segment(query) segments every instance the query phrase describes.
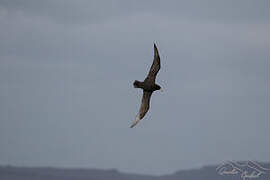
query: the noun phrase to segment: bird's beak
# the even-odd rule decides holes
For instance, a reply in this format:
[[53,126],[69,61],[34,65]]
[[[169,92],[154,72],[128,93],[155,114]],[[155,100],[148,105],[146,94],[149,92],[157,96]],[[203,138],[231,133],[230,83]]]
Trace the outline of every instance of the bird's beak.
[[163,92],[165,91],[161,88],[160,91]]

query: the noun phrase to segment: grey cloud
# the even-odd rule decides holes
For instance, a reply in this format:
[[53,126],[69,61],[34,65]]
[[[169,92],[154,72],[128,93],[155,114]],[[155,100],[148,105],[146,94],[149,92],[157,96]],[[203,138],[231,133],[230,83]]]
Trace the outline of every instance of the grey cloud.
[[[266,9],[268,1],[257,2],[247,0],[222,2],[212,1],[148,1],[144,3],[120,1],[44,1],[0,1],[0,8],[0,144],[0,161],[5,164],[26,165],[114,168],[126,171],[161,174],[184,168],[188,168],[211,163],[217,163],[229,159],[244,159],[269,160],[269,129],[269,114],[267,109],[270,101],[269,88],[269,49],[270,45],[269,32],[269,13]],[[137,112],[142,92],[132,88],[133,79],[143,80],[151,64],[153,55],[153,41],[158,44],[162,61],[162,67],[157,80],[166,91],[162,93],[154,93],[151,105],[151,110],[140,126],[132,131],[128,128]]]
[[129,1],[121,0],[115,1],[93,0],[89,1],[81,0],[75,3],[71,0],[64,0],[52,1],[52,0],[40,2],[31,0],[24,2],[18,0],[12,1],[5,0],[0,3],[2,7],[12,11],[19,11],[36,16],[47,16],[60,23],[69,23],[73,24],[82,23],[98,23],[114,17],[118,17],[147,12],[151,13],[155,13],[172,18],[182,17],[183,18],[199,20],[209,20],[228,23],[235,22],[239,23],[244,22],[246,23],[251,22],[269,22],[270,14],[268,9],[270,1],[264,0],[255,2],[252,0],[246,0],[236,1],[230,0],[221,2],[213,0],[201,1],[197,0],[193,1],[178,1],[174,0],[168,1],[159,1],[149,0],[142,3],[135,1]]

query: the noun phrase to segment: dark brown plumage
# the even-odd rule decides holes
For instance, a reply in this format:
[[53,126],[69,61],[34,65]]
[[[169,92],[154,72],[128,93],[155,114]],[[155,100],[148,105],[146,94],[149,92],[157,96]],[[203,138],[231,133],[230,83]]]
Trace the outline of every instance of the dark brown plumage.
[[161,90],[161,87],[155,83],[156,76],[158,72],[160,69],[160,57],[155,43],[154,46],[154,59],[152,65],[148,74],[144,81],[142,82],[135,80],[133,84],[135,88],[139,88],[143,89],[143,95],[139,112],[136,117],[136,118],[130,128],[133,128],[145,115],[148,111],[150,106],[150,99],[153,92],[157,90]]

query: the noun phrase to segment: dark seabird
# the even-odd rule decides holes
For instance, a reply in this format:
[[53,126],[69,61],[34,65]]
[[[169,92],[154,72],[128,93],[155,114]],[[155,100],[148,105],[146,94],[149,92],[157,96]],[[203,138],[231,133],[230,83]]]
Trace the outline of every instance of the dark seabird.
[[155,43],[154,45],[154,58],[153,63],[147,76],[143,82],[141,82],[137,80],[135,80],[133,84],[134,86],[134,88],[139,88],[143,89],[143,95],[139,112],[136,117],[136,118],[130,128],[133,128],[145,115],[148,111],[150,106],[150,99],[153,92],[157,90],[161,90],[161,87],[157,84],[155,82],[156,76],[158,72],[160,69],[160,57]]

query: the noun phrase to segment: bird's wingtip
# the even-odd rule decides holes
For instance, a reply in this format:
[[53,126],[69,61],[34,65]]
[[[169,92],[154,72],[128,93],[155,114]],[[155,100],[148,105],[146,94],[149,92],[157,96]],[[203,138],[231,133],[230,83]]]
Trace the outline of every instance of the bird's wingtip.
[[137,126],[135,125],[139,122],[133,122],[133,124],[129,127],[132,128],[135,126]]
[[135,125],[136,127],[136,125],[140,120],[139,116],[136,116],[136,118],[130,127],[131,128],[133,128]]
[[156,45],[156,43],[154,43],[154,53],[155,57],[158,56],[159,56],[158,49]]

